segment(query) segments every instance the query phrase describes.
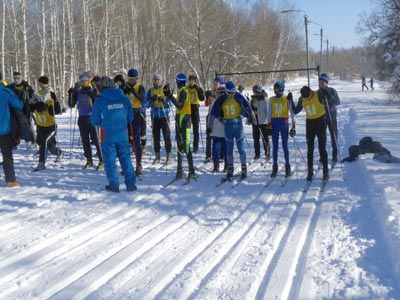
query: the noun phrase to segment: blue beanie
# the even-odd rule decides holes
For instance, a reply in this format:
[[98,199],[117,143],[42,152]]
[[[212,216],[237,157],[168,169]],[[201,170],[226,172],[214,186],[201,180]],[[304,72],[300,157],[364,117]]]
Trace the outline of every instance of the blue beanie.
[[128,77],[138,77],[138,73],[137,69],[130,69],[128,72]]
[[177,83],[181,83],[185,84],[186,82],[186,75],[184,73],[180,73],[176,75],[176,81]]
[[217,75],[214,79],[214,81],[220,82],[218,83],[222,85],[224,83],[222,78],[218,76]]
[[327,83],[328,85],[329,81],[329,78],[327,74],[323,73],[322,73],[319,78],[319,80],[321,80]]
[[225,83],[226,92],[231,93],[235,92],[236,90],[235,84],[231,81],[230,80]]
[[279,91],[283,92],[285,89],[285,83],[283,81],[279,81],[274,84],[274,89],[276,89],[276,87]]

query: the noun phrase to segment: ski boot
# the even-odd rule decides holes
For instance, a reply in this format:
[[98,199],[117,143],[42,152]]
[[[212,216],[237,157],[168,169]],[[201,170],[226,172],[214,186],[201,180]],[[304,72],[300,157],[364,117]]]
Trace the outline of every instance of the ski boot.
[[246,164],[242,164],[241,169],[241,178],[242,180],[246,178],[247,178],[247,166]]
[[91,161],[87,161],[83,168],[84,169],[89,169],[93,167],[93,162]]
[[155,157],[152,164],[155,165],[155,164],[159,164],[160,162],[160,153],[158,152],[159,153],[155,153]]
[[232,165],[228,165],[227,175],[226,177],[227,181],[231,181],[233,176],[234,169],[233,164]]
[[45,169],[45,163],[43,162],[39,162],[38,166],[32,170],[34,171],[32,172],[35,172],[40,171]]
[[325,181],[329,180],[329,171],[327,166],[324,166],[323,169],[323,181]]
[[218,161],[213,163],[214,167],[213,168],[212,173],[216,173],[219,172],[219,162]]
[[312,167],[308,167],[308,169],[307,182],[311,182],[313,178],[313,169]]
[[285,178],[287,178],[291,176],[291,167],[290,165],[286,165],[285,168]]
[[277,175],[278,170],[278,166],[275,164],[274,163],[270,177],[273,178],[275,178]]
[[188,180],[190,182],[196,179],[195,174],[195,173],[194,169],[191,169],[190,171],[189,169]]

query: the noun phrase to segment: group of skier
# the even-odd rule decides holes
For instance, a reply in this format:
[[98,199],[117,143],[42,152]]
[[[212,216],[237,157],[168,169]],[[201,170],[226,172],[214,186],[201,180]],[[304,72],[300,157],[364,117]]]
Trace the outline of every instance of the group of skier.
[[[247,178],[247,164],[243,118],[252,128],[254,147],[254,160],[260,159],[260,138],[264,149],[266,162],[270,160],[271,145],[268,138],[272,136],[272,169],[270,177],[275,178],[278,173],[278,159],[279,139],[281,139],[285,162],[284,170],[286,179],[292,175],[288,148],[289,135],[294,138],[296,134],[296,123],[293,116],[305,108],[306,114],[307,161],[308,169],[307,181],[311,181],[313,177],[313,163],[314,141],[317,136],[324,181],[329,179],[328,160],[326,146],[326,127],[328,126],[332,142],[332,161],[336,163],[338,154],[337,143],[336,107],[341,102],[335,89],[328,87],[329,79],[326,74],[320,74],[318,91],[313,91],[305,85],[301,90],[301,96],[295,105],[292,93],[285,94],[285,82],[279,81],[273,85],[274,95],[270,98],[260,85],[256,84],[252,89],[253,93],[250,99],[242,94],[243,86],[237,87],[231,79],[225,82],[220,76],[215,77],[213,89],[204,92],[197,82],[196,76],[191,75],[187,78],[183,72],[175,76],[177,91],[175,96],[169,84],[164,84],[162,76],[158,74],[152,75],[153,86],[146,91],[139,78],[137,69],[129,69],[126,79],[120,74],[114,78],[94,76],[90,70],[81,75],[78,82],[68,91],[68,104],[70,108],[77,106],[78,124],[86,163],[84,169],[93,167],[92,143],[96,146],[98,159],[97,170],[105,169],[108,182],[104,189],[118,193],[119,189],[118,172],[114,161],[119,158],[128,192],[136,190],[136,176],[140,176],[142,171],[142,156],[145,152],[146,128],[146,109],[150,109],[153,144],[155,155],[153,164],[159,164],[161,160],[161,132],[164,140],[166,156],[166,164],[172,164],[172,149],[170,119],[171,106],[175,106],[175,127],[177,150],[177,160],[176,179],[183,178],[183,156],[186,156],[188,167],[188,182],[196,178],[192,154],[198,152],[201,132],[200,103],[205,100],[205,105],[209,107],[206,122],[206,162],[213,160],[213,172],[220,172],[220,161],[224,162],[223,172],[226,172],[226,180],[232,180],[234,173],[234,146],[235,142],[240,157],[241,169],[240,175],[241,179]],[[41,76],[38,81],[39,91],[35,92],[32,87],[23,80],[20,73],[14,73],[14,84],[6,86],[10,89],[1,88],[2,98],[9,99],[7,104],[3,105],[5,112],[8,105],[24,110],[29,118],[33,116],[36,123],[37,138],[32,144],[37,142],[39,146],[39,165],[32,171],[39,171],[45,168],[47,152],[57,156],[57,160],[61,160],[64,152],[56,146],[56,129],[55,115],[61,114],[61,107],[56,95],[49,85],[49,77]],[[0,144],[3,157],[7,186],[18,186],[15,176],[12,160],[12,143],[5,142],[11,134],[11,121],[9,125],[0,127]],[[132,166],[130,146],[132,147],[136,162],[136,168]],[[193,126],[193,147],[191,147],[191,130]],[[6,124],[5,119],[11,119],[6,113],[2,124]]]

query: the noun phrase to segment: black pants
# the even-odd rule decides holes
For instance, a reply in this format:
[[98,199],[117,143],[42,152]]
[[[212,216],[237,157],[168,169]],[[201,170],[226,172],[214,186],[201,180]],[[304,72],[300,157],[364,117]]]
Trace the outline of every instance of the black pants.
[[160,141],[161,139],[161,131],[162,133],[165,145],[166,153],[170,153],[172,147],[170,134],[169,119],[165,118],[154,118],[153,121],[153,129],[154,149],[155,153],[159,153],[161,149]]
[[255,156],[260,156],[260,138],[261,138],[263,145],[264,150],[265,152],[265,156],[269,158],[270,156],[270,149],[269,138],[267,134],[267,126],[266,124],[263,124],[259,125],[252,125],[252,130],[254,145]]
[[199,141],[199,131],[200,119],[199,106],[198,104],[195,104],[191,105],[191,121],[193,129],[193,151],[196,152],[198,151]]
[[3,169],[5,177],[6,182],[12,182],[16,181],[14,166],[12,150],[14,146],[15,145],[13,140],[11,134],[6,134],[4,135],[0,135],[0,146],[3,159]]
[[320,157],[322,163],[324,168],[326,168],[328,163],[327,162],[326,139],[326,121],[325,116],[315,119],[306,119],[306,126],[307,152],[307,162],[308,168],[313,168],[313,159],[314,147],[315,137],[317,137]]
[[[37,142],[39,146],[39,162],[44,162],[46,161],[47,153],[45,152],[49,151],[52,155],[57,155],[57,156],[61,154],[61,150],[56,146],[56,127],[55,125],[47,127],[37,126]],[[47,141],[47,146],[46,143],[46,139]]]
[[142,120],[143,122],[142,114],[138,109],[134,109],[134,120],[130,123],[128,125],[128,129],[129,139],[134,151],[135,155],[136,162],[136,166],[138,169],[140,165],[141,167],[142,157],[142,149],[141,140]]
[[99,159],[99,161],[103,161],[102,153],[100,148],[98,136],[95,126],[92,125],[90,118],[90,116],[79,116],[78,121],[78,125],[80,132],[80,134],[82,141],[83,148],[85,157],[88,162],[93,162],[93,159],[91,145],[91,139],[94,144],[95,144]]
[[141,144],[142,148],[145,148],[147,143],[147,138],[146,134],[147,130],[146,113],[144,112],[142,112],[141,115]]
[[326,114],[326,121],[329,131],[331,139],[332,151],[332,159],[337,160],[338,150],[338,138],[337,119],[337,112],[335,111],[330,111],[330,113]]
[[[211,150],[212,138],[209,132],[206,132],[206,150],[205,152],[206,158],[210,158],[212,154],[211,155]],[[206,124],[208,124],[208,121],[209,115],[207,115],[206,120]]]

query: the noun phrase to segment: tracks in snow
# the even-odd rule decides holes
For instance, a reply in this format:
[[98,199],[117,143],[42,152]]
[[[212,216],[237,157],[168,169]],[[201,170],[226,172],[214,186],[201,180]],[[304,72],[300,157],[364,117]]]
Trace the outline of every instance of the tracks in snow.
[[[280,187],[267,190],[261,186],[248,186],[249,193],[245,199],[238,199],[221,195],[209,203],[199,203],[191,215],[164,212],[158,209],[159,201],[150,195],[129,206],[121,205],[94,218],[70,228],[56,232],[51,236],[0,261],[0,297],[22,298],[34,295],[40,299],[83,299],[88,298],[105,299],[118,297],[123,298],[129,295],[131,299],[204,299],[213,298],[216,292],[221,298],[246,299],[297,298],[301,285],[305,262],[312,238],[313,230],[318,221],[324,194],[320,195],[312,186],[304,195],[300,190],[285,194]],[[36,286],[35,290],[31,291],[31,286]]]

